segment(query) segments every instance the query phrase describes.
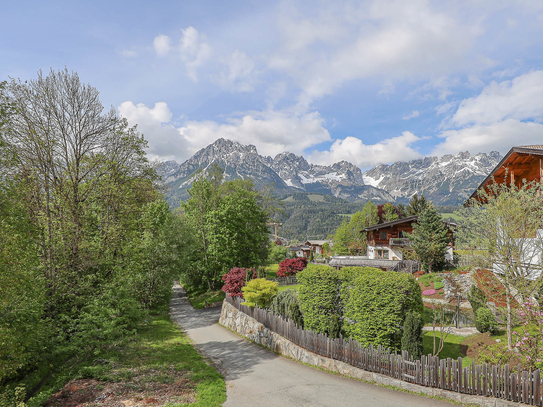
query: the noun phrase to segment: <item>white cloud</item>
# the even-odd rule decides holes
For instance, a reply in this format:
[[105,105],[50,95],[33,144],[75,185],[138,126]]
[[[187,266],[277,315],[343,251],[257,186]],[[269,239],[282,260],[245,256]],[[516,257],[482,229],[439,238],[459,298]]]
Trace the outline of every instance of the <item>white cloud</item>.
[[224,88],[236,92],[249,92],[253,91],[256,80],[256,76],[255,63],[253,59],[249,57],[244,53],[237,50],[222,59],[223,69],[217,77],[219,84]]
[[152,109],[142,104],[135,105],[129,101],[121,103],[118,109],[121,116],[125,117],[131,125],[137,124],[139,129],[145,136],[149,143],[149,154],[152,158],[173,159],[181,162],[191,157],[195,152],[221,138],[237,141],[243,144],[252,144],[256,146],[261,154],[273,156],[281,152],[288,151],[301,155],[305,149],[320,143],[330,140],[330,134],[324,126],[324,121],[318,112],[314,112],[298,115],[293,113],[276,111],[248,112],[242,116],[229,118],[226,123],[220,123],[213,121],[187,121],[182,125],[178,127],[168,124],[173,116],[165,102],[156,103]]
[[392,89],[394,82],[409,79],[430,79],[442,77],[463,69],[486,66],[492,61],[470,55],[476,38],[482,31],[476,18],[471,21],[460,16],[453,6],[433,7],[430,2],[423,0],[406,2],[402,0],[376,1],[354,5],[350,3],[334,3],[312,13],[291,12],[283,14],[279,21],[283,36],[283,47],[269,58],[269,67],[282,71],[295,78],[301,88],[300,103],[308,107],[313,100],[332,93],[346,82],[372,77],[382,79],[386,89]]
[[178,157],[180,153],[187,150],[188,144],[176,128],[169,123],[172,118],[172,114],[166,103],[162,102],[155,103],[154,107],[150,108],[143,104],[134,105],[131,101],[125,101],[118,107],[119,115],[127,119],[130,125],[137,125],[140,132],[144,134],[149,143],[148,155],[152,158],[173,159]]
[[506,119],[506,120],[487,125],[476,125],[458,130],[448,130],[439,135],[446,140],[434,148],[433,155],[440,155],[467,150],[474,153],[479,152],[496,150],[505,153],[513,146],[526,145],[541,144],[543,137],[543,125],[539,123],[529,122],[524,122],[514,119]]
[[161,34],[154,38],[153,45],[154,48],[157,55],[157,56],[162,57],[166,56],[170,52],[171,46],[171,40],[169,36]]
[[401,118],[404,120],[408,120],[419,117],[420,115],[420,113],[416,110],[411,113],[412,114],[405,115]]
[[185,64],[188,76],[195,82],[199,81],[197,72],[199,67],[207,61],[211,56],[212,52],[212,48],[199,33],[194,27],[190,26],[182,31],[182,35],[180,41],[180,51],[181,57]]
[[330,164],[343,160],[350,162],[362,168],[368,168],[381,163],[388,163],[398,161],[406,161],[423,157],[420,153],[411,147],[413,144],[422,139],[410,132],[406,131],[400,136],[383,140],[379,143],[368,145],[364,144],[362,140],[354,137],[348,137],[342,140],[338,139],[331,146],[329,151],[315,152],[310,155],[310,160],[315,163]]
[[543,70],[531,72],[517,77],[512,80],[504,81],[499,83],[493,82],[483,89],[482,93],[476,97],[463,100],[451,120],[450,125],[459,126],[474,124],[490,124],[510,118],[519,120],[536,119],[543,118]]

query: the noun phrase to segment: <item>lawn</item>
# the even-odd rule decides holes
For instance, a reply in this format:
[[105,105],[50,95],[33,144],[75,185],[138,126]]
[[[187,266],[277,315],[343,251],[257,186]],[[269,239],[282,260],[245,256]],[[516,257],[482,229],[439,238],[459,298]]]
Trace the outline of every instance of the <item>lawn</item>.
[[[461,356],[463,359],[463,365],[466,366],[473,360],[465,355],[467,355],[468,346],[463,344],[468,338],[451,334],[449,334],[444,341],[444,346],[438,357],[442,359],[449,357],[456,360]],[[425,331],[423,334],[424,355],[433,354],[433,332],[429,331]],[[436,328],[436,348],[439,344],[440,332]]]
[[215,291],[195,292],[187,293],[187,297],[192,306],[196,309],[204,309],[206,301],[210,304],[224,300],[225,296],[224,292],[220,290]]
[[266,266],[266,278],[269,279],[276,279],[277,277],[277,272],[280,264],[276,263],[274,264],[273,264]]
[[[170,402],[169,406],[220,406],[226,399],[226,391],[224,379],[213,367],[209,366],[192,345],[188,337],[172,322],[165,308],[160,316],[153,317],[148,324],[139,329],[136,335],[123,345],[111,348],[108,352],[94,355],[88,360],[70,361],[45,380],[39,392],[26,404],[30,407],[43,405],[50,396],[50,406],[66,405],[68,401],[80,404],[93,401],[102,394],[111,393],[120,401],[134,403],[140,401],[164,404]],[[64,386],[69,381],[70,385]]]

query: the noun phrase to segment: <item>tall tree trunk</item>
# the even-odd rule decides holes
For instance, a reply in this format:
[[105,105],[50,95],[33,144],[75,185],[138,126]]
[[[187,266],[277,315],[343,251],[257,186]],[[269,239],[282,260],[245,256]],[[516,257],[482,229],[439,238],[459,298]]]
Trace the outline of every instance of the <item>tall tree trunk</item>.
[[512,348],[512,312],[511,308],[510,291],[509,282],[507,276],[506,278],[506,294],[507,316],[507,341],[508,349],[511,350]]

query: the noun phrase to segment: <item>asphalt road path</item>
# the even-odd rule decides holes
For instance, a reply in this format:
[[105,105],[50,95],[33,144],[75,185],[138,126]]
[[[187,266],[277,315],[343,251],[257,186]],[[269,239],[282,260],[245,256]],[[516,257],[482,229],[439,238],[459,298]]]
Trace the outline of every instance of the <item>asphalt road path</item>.
[[331,406],[384,407],[409,406],[422,407],[439,406],[450,407],[451,404],[357,381],[309,367],[273,353],[236,335],[217,324],[220,314],[220,308],[194,310],[188,301],[182,287],[176,284],[171,305],[171,316],[190,337],[202,353],[212,360],[215,365],[225,376],[227,391],[227,400],[223,406],[248,407],[270,407]]

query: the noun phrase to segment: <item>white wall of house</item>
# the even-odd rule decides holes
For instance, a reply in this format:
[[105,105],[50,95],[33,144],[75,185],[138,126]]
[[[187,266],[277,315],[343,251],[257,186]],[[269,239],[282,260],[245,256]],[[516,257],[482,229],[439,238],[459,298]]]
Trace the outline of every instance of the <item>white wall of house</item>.
[[[519,247],[523,247],[524,251],[521,260],[521,268],[519,272],[521,275],[530,279],[535,280],[541,276],[543,260],[543,230],[538,228],[536,238],[518,239],[519,243]],[[500,274],[504,274],[506,270],[504,265],[499,263],[493,263],[493,272]]]
[[368,245],[367,251],[367,255],[369,259],[376,259],[381,258],[377,255],[379,250],[388,250],[388,259],[392,260],[394,259],[401,260],[403,259],[401,249],[400,247],[377,246]]

